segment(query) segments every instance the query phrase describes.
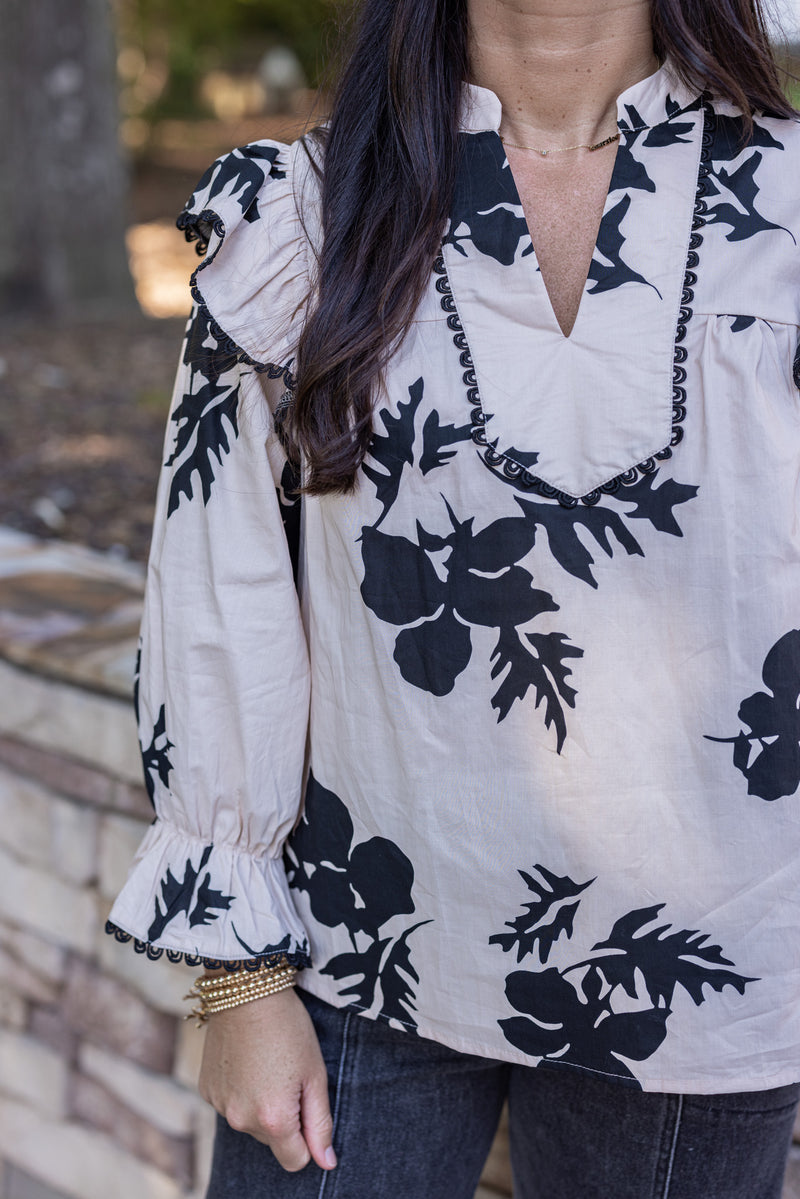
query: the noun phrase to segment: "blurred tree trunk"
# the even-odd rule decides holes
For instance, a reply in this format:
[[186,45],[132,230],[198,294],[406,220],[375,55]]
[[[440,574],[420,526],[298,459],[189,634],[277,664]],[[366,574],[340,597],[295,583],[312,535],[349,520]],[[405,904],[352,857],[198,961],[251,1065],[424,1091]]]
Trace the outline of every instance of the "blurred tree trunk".
[[135,302],[124,245],[127,180],[118,143],[117,94],[111,0],[0,0],[0,98],[4,120],[0,141],[0,314],[49,311],[56,315],[99,315],[132,308]]

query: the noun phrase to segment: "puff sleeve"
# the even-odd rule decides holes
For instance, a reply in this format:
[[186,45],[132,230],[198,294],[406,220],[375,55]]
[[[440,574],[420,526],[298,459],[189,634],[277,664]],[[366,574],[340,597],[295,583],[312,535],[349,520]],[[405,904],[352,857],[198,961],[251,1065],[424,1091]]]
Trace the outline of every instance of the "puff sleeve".
[[284,952],[298,968],[309,964],[307,935],[293,908],[282,861],[282,847],[300,809],[309,704],[309,669],[290,546],[298,521],[290,490],[293,475],[273,428],[271,413],[292,378],[293,349],[308,293],[307,245],[292,186],[292,148],[263,141],[218,159],[203,178],[178,223],[206,254],[193,279],[194,308],[187,329],[167,427],[146,588],[136,687],[137,715],[146,784],[156,813],[110,913],[106,930],[150,955],[207,963],[272,960]]

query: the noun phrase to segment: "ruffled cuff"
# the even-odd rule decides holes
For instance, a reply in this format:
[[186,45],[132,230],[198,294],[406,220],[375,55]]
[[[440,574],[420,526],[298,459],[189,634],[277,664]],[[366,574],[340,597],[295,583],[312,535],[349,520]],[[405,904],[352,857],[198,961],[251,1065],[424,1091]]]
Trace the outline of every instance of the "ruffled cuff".
[[264,963],[274,966],[283,955],[298,969],[311,966],[307,936],[292,904],[282,858],[255,857],[226,844],[217,845],[187,834],[159,818],[149,828],[137,852],[126,881],[109,914],[105,931],[122,941],[133,940],[136,951],[155,959],[166,953],[168,960],[213,968],[229,964],[233,970],[241,963],[254,967]]

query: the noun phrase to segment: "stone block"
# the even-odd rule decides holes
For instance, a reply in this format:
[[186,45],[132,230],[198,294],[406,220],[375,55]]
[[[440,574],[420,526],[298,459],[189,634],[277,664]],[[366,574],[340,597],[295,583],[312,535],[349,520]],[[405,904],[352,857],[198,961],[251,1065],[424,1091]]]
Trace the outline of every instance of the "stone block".
[[191,1137],[175,1137],[164,1133],[135,1112],[98,1081],[83,1074],[75,1073],[71,1078],[69,1092],[69,1113],[71,1117],[110,1135],[124,1148],[154,1165],[187,1188],[193,1184],[193,1146]]
[[509,1152],[508,1113],[506,1104],[504,1105],[499,1124],[489,1155],[485,1164],[481,1179],[481,1183],[502,1195],[510,1196],[512,1192],[512,1178]]
[[135,952],[132,942],[119,942],[112,936],[104,932],[105,919],[111,907],[112,900],[100,900],[101,917],[97,942],[98,961],[106,972],[125,981],[154,1007],[162,1011],[182,1018],[190,1009],[191,1003],[183,998],[201,971],[199,967],[188,967],[182,963],[171,963],[166,956],[153,960]]
[[0,1029],[0,1090],[7,1095],[13,1096],[30,1104],[44,1115],[58,1119],[64,1115],[66,1108],[66,1093],[67,1065],[53,1050],[27,1035],[6,1029]]
[[51,859],[54,870],[63,877],[78,884],[87,885],[96,878],[98,865],[98,816],[95,811],[66,800],[60,800],[54,804],[51,813]]
[[188,1089],[196,1090],[199,1078],[202,1061],[205,1036],[205,1025],[197,1029],[195,1020],[180,1022],[178,1029],[175,1062],[173,1076]]
[[195,1162],[194,1171],[197,1199],[204,1199],[210,1177],[217,1117],[215,1110],[208,1104],[201,1102],[197,1115],[194,1146],[195,1150]]
[[66,1020],[63,1009],[57,1005],[45,1005],[33,1004],[29,1013],[28,1028],[30,1035],[47,1045],[59,1055],[65,1062],[70,1063],[76,1060],[79,1040],[79,1035]]
[[53,1188],[14,1166],[9,1166],[7,1171],[5,1189],[0,1192],[4,1199],[67,1199],[64,1192]]
[[192,1132],[198,1099],[173,1079],[147,1070],[137,1064],[85,1041],[80,1047],[78,1062],[83,1073],[99,1082],[120,1101],[124,1103],[134,1112],[170,1136],[187,1136]]
[[63,998],[63,1008],[67,1022],[91,1042],[158,1072],[169,1074],[173,1069],[176,1034],[176,1018],[153,1010],[141,997],[119,981],[98,970],[88,962],[77,957],[70,960]]
[[179,1183],[134,1154],[126,1152],[108,1135],[72,1122],[61,1122],[46,1118],[26,1104],[0,1098],[0,1127],[3,1131],[3,1150],[7,1160],[36,1179],[73,1199],[172,1199],[183,1199],[183,1189]]
[[[27,1026],[29,1017],[27,1004],[23,996],[6,982],[0,982],[0,1027],[19,1031]],[[0,1188],[0,1196],[3,1196],[2,1188]]]
[[28,999],[46,1003],[53,1001],[58,993],[57,985],[42,977],[17,959],[0,945],[0,977],[7,981],[19,994]]
[[0,660],[0,733],[26,741],[36,746],[62,753],[100,768],[124,781],[139,784],[141,780],[141,764],[132,703],[94,693],[50,679],[42,678]]
[[21,862],[0,845],[0,912],[7,916],[11,915],[24,928],[40,932],[47,939],[52,939],[79,950],[89,952],[94,941],[97,924],[96,896],[91,892],[56,877],[47,869]]
[[109,774],[78,761],[68,755],[30,744],[22,739],[0,734],[0,762],[13,771],[34,779],[62,795],[97,806],[131,813],[147,820],[152,820],[153,809],[141,780],[141,770],[136,783],[120,781]]
[[144,821],[129,817],[109,814],[102,817],[100,826],[98,847],[100,891],[103,896],[113,901],[126,881],[127,875],[138,847],[148,828],[148,824]]
[[0,919],[0,946],[6,949],[17,959],[43,978],[54,983],[62,981],[65,975],[67,950],[54,942],[28,930],[19,928],[15,923]]
[[47,866],[63,877],[82,885],[92,879],[96,871],[97,849],[97,814],[92,810],[61,797],[51,790],[4,767],[0,767],[0,841],[20,859]]

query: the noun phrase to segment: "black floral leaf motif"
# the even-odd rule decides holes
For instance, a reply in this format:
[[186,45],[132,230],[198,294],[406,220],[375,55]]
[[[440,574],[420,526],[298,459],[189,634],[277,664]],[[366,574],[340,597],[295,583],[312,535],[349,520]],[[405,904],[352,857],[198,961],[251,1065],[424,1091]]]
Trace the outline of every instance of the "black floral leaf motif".
[[737,315],[732,317],[731,332],[737,333],[745,330],[755,324],[756,318],[752,316]]
[[[738,713],[740,721],[751,730],[728,738],[705,735],[708,741],[734,744],[733,764],[748,780],[748,794],[770,801],[795,794],[800,786],[800,710],[797,703],[800,698],[800,630],[792,630],[780,638],[769,651],[762,667],[762,680],[770,692],[756,692],[741,703]],[[759,751],[753,756],[753,749],[757,744]]]
[[471,425],[457,427],[451,424],[441,425],[439,413],[433,409],[427,417],[423,425],[423,451],[418,464],[424,476],[432,470],[445,465],[456,454],[456,450],[447,448],[461,442],[469,441],[471,437]]
[[402,630],[397,636],[393,656],[403,678],[408,683],[439,697],[449,694],[454,688],[457,678],[468,666],[472,651],[472,642],[469,628],[459,620],[453,610],[445,608],[436,619]]
[[757,150],[734,171],[730,173],[721,168],[706,180],[706,194],[709,198],[723,194],[716,185],[715,180],[735,199],[736,204],[724,201],[709,205],[706,219],[708,224],[728,224],[731,228],[725,239],[731,242],[742,241],[768,230],[780,230],[789,234],[795,244],[795,239],[789,230],[766,219],[755,207],[755,202],[760,190],[755,180],[755,175],[764,155]]
[[444,240],[466,257],[467,251],[460,242],[470,240],[476,250],[505,266],[513,264],[519,255],[520,244],[526,243],[521,256],[532,254],[530,238],[519,195],[500,139],[494,131],[475,134],[464,134],[461,139],[461,158],[457,174],[448,230]]
[[365,923],[361,926],[374,936],[382,925],[394,916],[414,912],[415,906],[411,896],[414,874],[412,863],[404,853],[389,839],[377,836],[354,846],[350,855],[349,874],[351,885],[364,903]]
[[[560,749],[564,724],[562,701],[574,706],[575,691],[566,682],[565,658],[579,656],[583,652],[565,644],[565,634],[527,635],[527,645],[516,632],[517,627],[559,608],[549,593],[535,587],[533,576],[516,563],[535,545],[537,521],[528,517],[502,518],[475,534],[473,517],[460,522],[445,498],[452,531],[446,538],[429,533],[417,521],[417,544],[406,538],[389,536],[366,526],[362,531],[362,552],[365,568],[362,595],[368,607],[383,621],[407,626],[396,637],[394,658],[405,681],[438,696],[449,694],[470,660],[472,651],[471,626],[495,627],[500,631],[492,677],[506,674],[492,702],[501,721],[533,685],[537,691],[537,705],[544,698],[546,727],[557,724]],[[428,556],[449,549],[451,554],[440,564],[446,576],[442,579]],[[599,515],[599,523],[625,529],[618,516],[608,512]],[[566,520],[598,523],[598,516],[588,510],[584,516],[569,515]],[[546,520],[553,521],[553,507],[539,505],[548,512]]]
[[170,419],[177,426],[173,450],[164,467],[175,467],[171,480],[168,503],[168,516],[178,509],[182,495],[191,500],[194,495],[194,474],[199,474],[204,504],[208,504],[215,475],[214,458],[219,465],[230,450],[230,437],[236,438],[239,434],[237,415],[239,396],[239,380],[234,357],[228,352],[221,352],[218,343],[211,332],[207,314],[200,308],[193,317],[187,337],[184,361],[190,368],[189,388],[175,408]]
[[648,929],[665,905],[658,904],[632,911],[616,921],[608,938],[594,945],[592,951],[609,951],[609,955],[593,960],[611,986],[620,985],[628,995],[635,997],[637,993],[635,976],[638,969],[644,978],[650,998],[655,1005],[670,1007],[675,987],[680,985],[699,1007],[704,1001],[703,987],[708,986],[717,993],[728,985],[743,995],[746,983],[755,981],[727,968],[734,964],[723,956],[720,946],[706,944],[709,938],[697,930],[681,930],[670,933],[671,925],[667,923]]
[[457,598],[457,609],[460,615],[471,624],[487,627],[506,627],[524,624],[545,613],[557,611],[558,607],[550,594],[533,586],[533,578],[528,571],[517,565],[511,565],[497,578],[489,578],[469,570],[464,571],[463,585]]
[[413,989],[403,974],[407,975],[415,983],[419,983],[419,976],[411,963],[408,939],[410,934],[431,921],[422,921],[412,926],[399,936],[390,949],[379,975],[383,1002],[380,1015],[387,1019],[395,1019],[403,1023],[409,1023],[412,1012],[415,1010]]
[[631,502],[636,505],[633,511],[627,513],[627,519],[644,519],[649,521],[657,531],[663,532],[682,538],[683,533],[673,513],[673,508],[694,498],[700,490],[698,486],[682,484],[670,478],[665,479],[659,486],[655,485],[659,472],[649,475],[642,475],[635,483],[627,485],[616,493],[615,498],[621,502]]
[[300,870],[306,865],[320,865],[324,862],[342,871],[346,870],[354,833],[352,819],[347,807],[335,793],[324,786],[310,772],[305,793],[303,815],[289,837],[287,844],[293,851],[293,868]]
[[369,456],[383,469],[379,470],[367,463],[361,465],[363,472],[376,487],[377,497],[382,506],[382,513],[373,527],[377,529],[396,500],[404,467],[414,463],[415,417],[424,394],[424,381],[421,377],[409,389],[409,402],[398,404],[398,413],[395,417],[388,409],[382,409],[377,413],[385,429],[385,434],[373,434],[369,449]]
[[140,719],[140,710],[139,695],[141,666],[142,644],[141,636],[138,643],[133,676],[133,694],[132,694],[135,720],[138,727]]
[[554,944],[563,933],[571,938],[574,918],[581,901],[575,898],[596,880],[592,879],[584,883],[577,883],[567,876],[557,876],[538,863],[533,869],[538,872],[539,879],[520,868],[518,872],[536,898],[533,902],[523,904],[523,914],[504,924],[513,931],[489,936],[489,944],[499,944],[505,953],[516,947],[518,963],[538,947],[539,961],[546,964]]
[[434,615],[446,599],[446,586],[439,578],[425,549],[406,538],[388,535],[366,525],[362,531],[362,556],[365,572],[360,591],[366,605],[379,619],[394,625],[408,624]]
[[220,343],[212,330],[212,323],[210,315],[206,308],[198,305],[194,307],[188,326],[182,360],[184,364],[211,383],[218,383],[220,378],[236,366],[238,353],[228,344]]
[[565,664],[565,659],[582,657],[584,651],[578,647],[568,644],[566,635],[558,633],[524,635],[534,652],[529,652],[514,629],[501,629],[499,638],[492,655],[494,663],[491,673],[492,678],[504,677],[490,703],[498,712],[498,721],[502,721],[508,714],[515,700],[522,699],[530,688],[534,688],[536,709],[544,702],[544,722],[547,729],[555,726],[557,738],[557,752],[560,753],[566,738],[566,723],[564,705],[574,709],[577,691],[566,683],[566,676],[573,672]]
[[672,145],[690,142],[692,133],[694,129],[694,124],[690,122],[680,122],[673,120],[656,125],[648,130],[642,144],[647,148],[662,148]]
[[623,191],[641,190],[651,192],[656,190],[654,182],[648,174],[645,165],[636,158],[632,151],[641,131],[632,132],[624,131],[621,135],[609,190],[609,195],[618,190]]
[[[261,949],[256,949],[250,946],[239,934],[232,923],[232,930],[237,941],[252,958],[263,957],[270,954],[279,954],[284,953],[288,954],[291,944],[291,937],[288,932],[278,944],[266,944]],[[301,947],[300,945],[298,952],[307,952],[307,943],[305,938]]]
[[[164,787],[169,787],[169,775],[173,767],[169,757],[169,750],[175,746],[166,735],[166,726],[165,705],[161,704],[149,746],[141,746],[145,785],[150,802],[155,808],[155,780],[158,779]],[[135,698],[138,720],[138,656],[137,659],[137,684]]]
[[[506,452],[506,457],[515,462],[524,468],[528,469],[537,463],[540,455],[537,451],[528,451],[520,450],[512,444]],[[484,413],[484,419],[488,422],[491,418],[491,414]],[[496,441],[491,444],[496,448],[497,443]]]
[[269,175],[274,179],[285,179],[286,173],[275,166],[279,153],[278,147],[249,145],[237,149],[215,161],[202,176],[188,205],[187,210],[197,207],[198,198],[203,197],[206,205],[223,192],[234,195],[248,221],[258,220],[257,196],[266,178],[267,173],[258,161],[267,161],[270,165]]
[[[613,1013],[606,1002],[583,995],[558,970],[548,969],[540,972],[516,971],[506,978],[506,995],[512,1007],[527,1014],[531,1019],[512,1018],[498,1021],[508,1040],[526,1053],[547,1059],[551,1064],[578,1064],[584,1069],[634,1079],[633,1074],[621,1059],[643,1060],[653,1054],[666,1037],[666,1021],[670,1011],[665,1008],[633,1012]],[[586,974],[591,979],[591,967]]]
[[619,514],[603,507],[577,507],[567,510],[556,505],[529,501],[514,497],[535,533],[537,525],[545,529],[550,550],[561,567],[569,573],[596,588],[597,584],[591,571],[594,560],[589,550],[578,535],[578,527],[584,527],[608,556],[613,557],[612,534],[628,555],[644,556],[644,552],[636,539],[630,532]]
[[754,148],[784,150],[784,145],[774,137],[766,127],[757,121],[753,122],[752,133],[745,141],[743,118],[715,113],[714,136],[712,151],[713,162],[731,161],[738,157],[747,149]]
[[415,982],[420,981],[411,966],[407,941],[412,932],[430,921],[422,920],[395,937],[380,937],[381,930],[393,918],[416,911],[412,895],[414,876],[413,864],[397,845],[385,837],[374,837],[353,845],[354,826],[343,800],[322,785],[310,773],[303,816],[286,841],[284,858],[289,886],[307,894],[314,919],[332,929],[344,925],[354,949],[332,957],[320,972],[341,980],[357,976],[357,981],[338,993],[356,997],[360,1006],[371,1006],[379,978],[385,1003],[403,1014],[406,1023],[413,1023],[401,1007],[414,997],[409,984],[396,973],[401,970]]
[[295,585],[298,579],[302,505],[299,490],[301,483],[298,469],[288,460],[283,467],[279,486],[276,490],[283,527],[289,549]]
[[234,897],[225,895],[222,891],[210,888],[210,873],[207,872],[197,889],[195,904],[189,915],[189,923],[191,928],[197,925],[207,925],[217,918],[219,910],[228,910]]
[[155,917],[148,930],[148,941],[155,941],[160,937],[166,926],[182,912],[188,915],[190,925],[207,924],[216,919],[218,914],[211,910],[215,907],[220,910],[227,910],[234,899],[210,888],[210,873],[206,874],[199,888],[195,905],[192,910],[192,902],[200,873],[207,864],[213,848],[213,843],[205,846],[197,869],[192,864],[191,859],[186,860],[183,880],[176,879],[169,868],[161,882],[161,899],[164,905],[162,910],[158,898],[154,899]]
[[620,201],[605,213],[600,224],[596,248],[588,273],[588,280],[594,284],[589,289],[589,294],[596,294],[615,289],[627,283],[640,283],[652,288],[662,298],[657,288],[622,260],[622,248],[626,240],[621,230],[622,223],[630,207],[632,196],[625,194]]
[[342,953],[333,957],[320,969],[320,973],[329,975],[338,981],[357,976],[356,981],[340,989],[339,994],[343,996],[352,996],[357,1004],[364,1009],[369,1008],[374,1001],[376,987],[380,974],[380,965],[384,950],[389,943],[389,938],[373,941],[364,952],[355,951]]

